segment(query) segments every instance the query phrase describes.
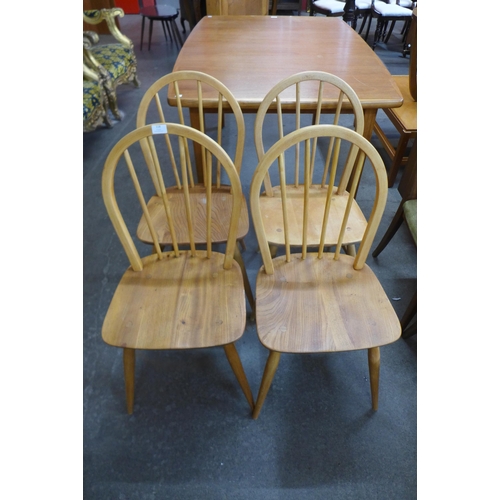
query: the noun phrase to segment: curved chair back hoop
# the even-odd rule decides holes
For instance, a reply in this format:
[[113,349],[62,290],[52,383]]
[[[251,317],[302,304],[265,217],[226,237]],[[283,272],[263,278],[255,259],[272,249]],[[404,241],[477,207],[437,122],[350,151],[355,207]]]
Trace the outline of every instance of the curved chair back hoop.
[[[278,125],[278,133],[280,139],[285,135],[283,117],[284,112],[295,112],[295,130],[299,129],[301,125],[301,110],[313,112],[313,125],[319,125],[322,113],[334,113],[332,124],[338,126],[341,113],[347,111],[354,114],[354,130],[362,135],[364,128],[364,116],[361,103],[356,93],[349,84],[337,76],[329,73],[317,71],[305,71],[293,75],[281,81],[270,90],[260,105],[256,117],[254,131],[255,145],[259,161],[264,156],[263,131],[264,120],[270,109],[276,110]],[[333,139],[329,146],[328,153],[323,169],[322,186],[326,183],[328,174],[335,176],[338,151],[338,147]],[[281,94],[288,90],[291,86],[295,86],[295,98],[291,104],[282,105],[283,98]],[[317,94],[313,94],[310,89],[305,97],[301,83],[318,81]],[[299,150],[296,149],[296,160],[295,185],[299,185]],[[271,179],[267,175],[265,181],[266,192],[267,196],[273,196]],[[311,163],[313,166],[316,153],[316,141],[313,142]],[[335,87],[335,93],[325,87],[325,84]],[[345,190],[346,182],[341,185]],[[287,100],[291,99],[289,94]],[[311,169],[311,180],[313,173]]]
[[[192,107],[193,103],[182,99],[182,83],[196,85],[197,94],[196,104],[198,108],[200,119],[200,131],[206,134],[205,119],[205,112],[210,105],[204,105],[204,98],[210,98],[212,111],[215,103],[217,115],[217,143],[222,146],[223,112],[229,109],[235,118],[237,130],[237,141],[233,161],[238,173],[240,172],[243,154],[245,131],[245,125],[242,111],[238,102],[229,89],[217,79],[207,74],[196,71],[179,71],[163,76],[150,86],[144,95],[139,105],[136,123],[137,127],[144,126],[148,120],[148,112],[154,100],[157,113],[155,121],[166,122],[166,115],[162,102],[166,104],[170,101],[177,109],[179,123],[184,124],[183,107],[188,106]],[[218,164],[216,178],[216,182],[220,187],[220,168]],[[191,163],[189,163],[189,175],[194,185],[194,180]],[[154,169],[148,164],[153,180],[157,184],[154,174]],[[165,88],[165,94],[162,100],[160,93]],[[174,90],[169,93],[169,87],[172,83]],[[203,172],[207,167],[203,165]],[[203,163],[205,160],[205,155],[203,155]]]
[[[137,271],[142,270],[142,260],[118,205],[114,190],[114,179],[119,161],[124,158],[152,238],[157,258],[161,260],[165,255],[161,250],[158,238],[146,204],[145,189],[139,180],[141,173],[138,167],[144,162],[151,161],[154,166],[166,217],[172,235],[174,256],[179,256],[176,234],[180,227],[188,227],[191,256],[196,254],[195,239],[193,232],[193,218],[197,215],[190,212],[191,208],[187,167],[187,154],[188,140],[204,148],[208,165],[212,160],[212,155],[220,163],[229,180],[232,191],[232,208],[224,264],[225,269],[231,268],[236,245],[236,237],[238,222],[242,205],[242,191],[239,176],[232,161],[223,148],[208,136],[193,128],[173,123],[159,123],[141,127],[129,133],[116,144],[109,154],[104,166],[102,178],[102,187],[104,202],[110,218],[133,269]],[[177,154],[181,168],[181,186],[184,196],[184,219],[175,224],[179,214],[172,213],[165,185],[166,179],[163,174],[162,164],[172,160],[175,154],[172,149],[172,155],[157,154],[157,144],[160,148],[164,142],[158,136],[167,136],[171,145],[175,142],[169,140],[178,137],[178,149]],[[207,244],[207,257],[211,258],[211,219],[209,215],[212,208],[211,182],[207,182],[206,196]],[[142,155],[137,148],[132,149],[137,144],[141,145]],[[151,155],[147,161],[144,157],[144,151]],[[147,141],[148,147],[144,150],[142,146]],[[127,197],[127,205],[131,201]]]
[[[287,195],[284,158],[286,151],[296,147],[299,143],[304,142],[304,167],[306,181],[312,167],[311,160],[310,141],[325,138],[335,139],[339,143],[343,141],[350,146],[344,162],[344,169],[351,169],[355,161],[355,176],[359,177],[365,158],[369,159],[374,172],[376,193],[370,216],[353,264],[355,270],[363,268],[384,211],[388,189],[384,162],[374,146],[360,134],[347,128],[335,125],[311,125],[295,131],[283,137],[270,148],[259,162],[252,180],[250,190],[250,199],[251,211],[257,238],[266,274],[273,274],[274,270],[261,210],[261,195],[262,185],[270,168],[277,160],[280,173],[280,185],[282,204],[282,220],[287,262],[290,260],[290,246],[288,239]],[[317,241],[307,241],[308,208],[310,193],[310,184],[306,182],[303,191],[303,225],[302,258],[306,258],[309,246],[319,246],[318,259],[323,257],[326,230],[329,223],[331,198],[335,190],[332,177],[327,187],[328,192],[324,197],[325,205],[321,227],[321,235]],[[338,259],[351,208],[354,203],[354,190],[349,193],[339,230],[339,235],[334,260]]]

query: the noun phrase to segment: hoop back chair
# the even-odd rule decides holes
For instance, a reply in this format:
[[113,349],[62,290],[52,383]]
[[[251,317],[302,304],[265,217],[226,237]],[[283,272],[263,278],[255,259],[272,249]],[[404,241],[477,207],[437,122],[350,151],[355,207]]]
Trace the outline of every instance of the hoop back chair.
[[[104,202],[114,228],[131,263],[117,287],[106,315],[102,330],[103,340],[110,345],[123,348],[123,352],[127,405],[128,414],[133,412],[135,353],[136,349],[190,349],[223,346],[228,359],[249,404],[253,409],[253,398],[234,343],[242,336],[246,320],[244,286],[240,267],[233,259],[239,215],[242,208],[242,189],[237,171],[228,155],[215,141],[195,129],[178,124],[162,123],[141,127],[128,134],[115,145],[109,154],[103,170],[102,185]],[[212,250],[211,236],[213,227],[211,216],[206,216],[207,243],[202,250],[195,244],[194,219],[197,214],[192,213],[187,168],[188,149],[195,142],[204,148],[207,164],[206,173],[209,180],[212,174],[212,160],[217,159],[227,176],[233,193],[225,254]],[[157,235],[146,205],[147,189],[154,190],[145,166],[144,155],[150,155],[155,167],[165,213],[173,239],[173,251],[162,252]],[[154,243],[154,254],[141,257],[129,230],[130,225],[137,224],[138,215],[132,206],[134,192],[145,217]],[[183,213],[174,212],[166,186],[172,177],[168,169],[178,170],[185,204]],[[186,226],[189,237],[189,250],[180,251],[177,233],[180,226]],[[213,210],[211,182],[207,182],[205,209],[209,215]],[[125,189],[123,177],[128,169],[132,184],[129,188]],[[122,189],[115,191],[115,178],[120,177]],[[146,141],[149,147],[145,149],[138,145]],[[126,170],[117,172],[117,167]]]
[[[270,387],[282,353],[323,353],[367,349],[373,410],[377,410],[380,362],[380,346],[396,341],[400,337],[401,329],[397,316],[378,279],[365,263],[385,207],[388,189],[384,164],[376,149],[358,133],[343,127],[332,125],[313,125],[295,131],[280,139],[264,156],[258,165],[251,183],[250,194],[251,213],[263,262],[256,281],[256,320],[259,339],[269,353],[253,415],[257,419]],[[310,185],[306,184],[303,191],[304,206],[302,252],[292,255],[289,241],[291,213],[288,209],[285,156],[301,142],[304,146],[304,168],[307,175],[312,168],[310,143],[318,138],[338,139],[346,150],[341,155],[344,170],[338,191],[344,190],[351,171],[360,172],[359,166],[367,158],[373,169],[375,180],[374,200],[369,219],[356,256],[341,254],[340,250],[354,203],[354,193],[350,192],[341,221],[341,228],[335,253],[324,252],[327,227],[329,223],[331,196],[323,197],[324,208],[320,223],[322,229],[314,241],[310,241],[307,225],[313,221],[308,207],[313,196]],[[265,225],[261,191],[268,169],[275,163],[279,164],[282,196],[282,230],[286,244],[286,254],[272,259]],[[331,178],[327,188],[330,194],[336,189]],[[309,252],[309,244],[318,245],[318,251]]]
[[[354,90],[343,79],[328,73],[311,71],[298,73],[282,80],[270,90],[260,105],[256,116],[254,136],[258,159],[262,159],[265,153],[264,140],[264,123],[275,119],[270,110],[274,111],[277,118],[277,137],[281,140],[288,131],[301,129],[304,114],[313,112],[313,122],[316,126],[321,123],[323,115],[333,114],[333,118],[328,118],[329,123],[336,125],[340,123],[341,114],[346,111],[352,114],[345,116],[349,122],[354,116],[353,124],[345,123],[362,135],[364,124],[364,116],[360,100]],[[336,178],[340,143],[333,136],[324,155],[325,160],[320,171],[314,171],[315,159],[321,155],[314,138],[311,151],[311,168],[309,180],[311,196],[308,208],[309,213],[314,214],[308,227],[308,241],[312,241],[322,230],[315,220],[321,220],[329,178]],[[274,255],[278,247],[285,244],[284,235],[281,230],[280,207],[282,200],[282,190],[279,184],[279,175],[274,171],[275,188],[268,171],[264,177],[265,189],[261,200],[262,210],[266,215],[264,219],[266,234]],[[302,233],[303,193],[305,182],[305,174],[302,170],[300,145],[298,142],[295,150],[293,175],[289,175],[286,188],[287,198],[294,215],[289,220],[289,242],[291,246],[300,246],[302,242]],[[347,252],[354,256],[355,250],[354,244],[360,242],[366,227],[366,219],[356,201],[354,200],[349,222],[349,230],[343,240]],[[326,236],[326,246],[336,246],[339,232],[339,212],[343,211],[347,199],[344,193],[333,190],[331,194],[335,202],[330,205],[331,215]],[[284,98],[293,99],[293,104],[285,106],[281,103]],[[272,140],[276,135],[270,137],[268,125],[266,129],[266,141]],[[357,187],[357,183],[350,188],[355,194]],[[294,115],[295,120],[289,118],[290,114]]]
[[[200,112],[200,131],[205,134],[212,134],[215,141],[222,147],[223,141],[223,133],[224,111],[230,110],[235,121],[236,131],[236,142],[232,156],[237,173],[240,173],[244,147],[245,129],[243,114],[237,101],[228,88],[212,76],[197,71],[180,71],[163,76],[150,86],[141,100],[138,111],[136,125],[140,128],[148,123],[164,122],[167,110],[163,108],[162,102],[167,105],[169,86],[174,88],[174,99],[179,124],[186,125],[182,108],[188,104],[181,98],[186,89],[194,86],[197,90],[197,105]],[[219,164],[213,177],[212,202],[217,209],[212,212],[213,222],[212,243],[222,243],[226,241],[231,214],[232,200],[233,194],[229,185],[224,182]],[[192,213],[198,214],[192,224],[196,243],[207,243],[205,213],[206,197],[205,192],[206,188],[205,179],[195,179],[193,168],[194,161],[187,155],[187,166]],[[156,178],[155,168],[150,155],[144,154],[157,192],[146,204],[162,247],[173,244],[172,237],[164,211],[160,187]],[[249,229],[249,216],[245,198],[241,194],[243,206],[240,215],[236,239],[244,246],[244,239]],[[171,198],[172,210],[183,211],[184,199],[180,179],[176,177],[176,185],[167,189]],[[235,258],[242,268],[247,296],[253,311],[254,301],[244,262],[240,250],[236,247]],[[137,237],[145,243],[154,244],[144,215],[138,224]],[[215,132],[205,124],[205,112],[216,112],[217,124]],[[217,109],[205,109],[203,101],[205,97],[217,97]],[[188,232],[178,227],[178,244],[189,244]],[[206,155],[202,154],[203,171],[206,171]],[[227,152],[231,149],[229,144],[223,149]],[[147,143],[143,140],[142,147],[147,148]]]

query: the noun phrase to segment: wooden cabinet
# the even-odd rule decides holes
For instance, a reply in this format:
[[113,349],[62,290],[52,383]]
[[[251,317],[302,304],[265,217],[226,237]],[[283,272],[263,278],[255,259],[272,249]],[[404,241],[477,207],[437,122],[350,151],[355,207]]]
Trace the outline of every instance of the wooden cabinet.
[[269,7],[269,0],[207,0],[207,15],[267,15]]

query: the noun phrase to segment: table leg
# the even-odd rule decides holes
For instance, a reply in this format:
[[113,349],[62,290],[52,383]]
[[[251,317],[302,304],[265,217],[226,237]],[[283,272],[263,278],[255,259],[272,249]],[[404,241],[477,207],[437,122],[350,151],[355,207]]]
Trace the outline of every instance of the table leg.
[[[202,183],[204,178],[202,164],[202,154],[201,147],[198,143],[194,143],[194,148],[195,162],[197,174],[197,182]],[[200,130],[200,119],[199,112],[198,108],[189,108],[190,118],[191,127],[195,128],[196,130]]]

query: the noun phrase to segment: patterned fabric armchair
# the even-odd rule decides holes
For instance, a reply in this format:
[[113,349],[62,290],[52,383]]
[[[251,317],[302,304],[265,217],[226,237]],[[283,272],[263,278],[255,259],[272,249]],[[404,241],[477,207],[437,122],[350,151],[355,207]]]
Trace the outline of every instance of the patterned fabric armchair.
[[90,132],[94,130],[104,122],[108,127],[112,127],[112,123],[109,119],[108,112],[108,102],[106,94],[102,85],[98,74],[83,64],[83,132]]
[[116,95],[116,89],[120,84],[131,83],[137,87],[141,86],[136,74],[137,62],[133,47],[132,41],[118,30],[115,20],[116,16],[123,17],[124,12],[120,7],[111,9],[89,10],[83,12],[83,18],[86,23],[96,25],[105,20],[110,32],[118,43],[96,45],[99,39],[97,34],[93,32],[84,32],[88,42],[84,44],[84,63],[100,75],[104,86],[112,113],[116,119],[121,119],[117,106]]

